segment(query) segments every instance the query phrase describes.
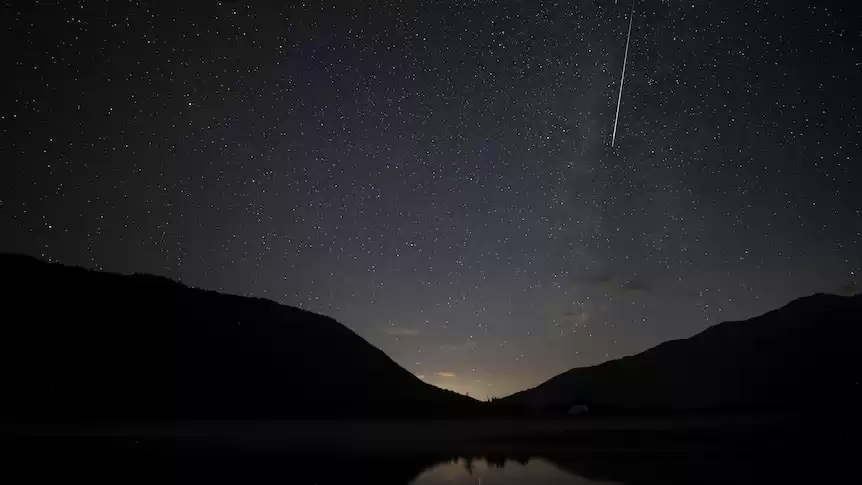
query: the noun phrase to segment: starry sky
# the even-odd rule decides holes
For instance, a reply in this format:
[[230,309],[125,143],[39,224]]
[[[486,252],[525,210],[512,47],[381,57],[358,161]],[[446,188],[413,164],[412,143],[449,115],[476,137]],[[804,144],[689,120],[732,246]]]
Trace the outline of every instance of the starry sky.
[[204,288],[271,299],[335,317],[426,381],[480,398],[501,396],[535,385],[564,370],[635,353],[668,339],[686,337],[723,320],[747,318],[813,292],[862,292],[862,155],[860,11],[853,1],[636,0],[615,147],[611,141],[631,5],[628,1],[412,1],[208,2],[70,1],[8,1],[1,6],[5,87],[0,106],[0,250],[111,271],[156,273]]

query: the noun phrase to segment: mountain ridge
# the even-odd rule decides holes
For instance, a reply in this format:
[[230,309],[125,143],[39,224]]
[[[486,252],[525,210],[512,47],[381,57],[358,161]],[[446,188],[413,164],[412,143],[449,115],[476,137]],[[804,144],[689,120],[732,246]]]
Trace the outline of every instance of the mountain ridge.
[[366,340],[332,318],[261,298],[238,296],[192,287],[165,277],[137,273],[124,275],[44,262],[30,256],[0,255],[5,313],[0,376],[8,383],[7,401],[0,405],[0,413],[7,416],[138,419],[155,418],[423,417],[470,413],[479,402],[420,380]]
[[[509,395],[495,402],[497,406],[527,409],[534,414],[561,414],[574,403],[590,404],[596,409],[614,412],[625,410],[656,410],[681,411],[729,409],[804,408],[846,405],[839,400],[858,398],[858,374],[850,370],[854,364],[849,344],[858,334],[858,323],[862,317],[862,294],[851,296],[817,293],[795,299],[784,306],[745,320],[724,321],[706,328],[690,337],[666,341],[641,352],[591,366],[574,368],[552,377],[537,386]],[[789,402],[789,389],[781,386],[790,385],[789,371],[798,372],[800,380],[813,378],[812,370],[798,365],[797,361],[803,354],[799,345],[805,339],[811,343],[811,352],[838,368],[824,378],[827,385],[809,387],[819,389],[821,402],[815,397],[801,396],[797,403]],[[770,376],[782,381],[770,390],[762,390],[746,381],[746,372],[754,373],[768,388]],[[691,386],[704,396],[673,400],[669,397],[683,385]],[[822,329],[844,335],[833,342],[825,342],[815,329],[818,321],[827,327]],[[685,375],[684,357],[696,368],[690,376]],[[751,345],[761,345],[762,358],[753,357]],[[726,395],[720,396],[711,386],[724,388]],[[714,358],[714,363],[703,358],[702,351]],[[675,368],[672,359],[681,362]],[[742,387],[734,388],[734,381]]]
[[453,417],[515,415],[563,415],[573,403],[588,404],[592,412],[674,412],[852,407],[858,400],[859,368],[854,348],[862,315],[862,295],[843,296],[820,293],[795,299],[786,305],[747,320],[721,322],[686,338],[667,341],[640,353],[586,367],[570,369],[533,388],[520,391],[488,405],[422,381],[356,333],[329,317],[262,298],[226,294],[192,287],[165,277],[138,273],[124,275],[44,262],[29,256],[0,254],[5,317],[0,329],[0,374],[9,398],[0,403],[0,418],[61,419],[331,418]]

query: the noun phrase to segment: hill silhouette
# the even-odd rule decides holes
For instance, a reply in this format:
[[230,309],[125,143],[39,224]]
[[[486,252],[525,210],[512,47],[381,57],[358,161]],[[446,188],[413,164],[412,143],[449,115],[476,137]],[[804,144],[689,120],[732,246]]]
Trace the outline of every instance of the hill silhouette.
[[189,287],[165,278],[146,275],[119,275],[43,262],[27,256],[0,255],[3,278],[2,371],[3,398],[0,417],[37,420],[100,419],[118,420],[131,419],[429,417],[461,415],[477,410],[478,401],[425,383],[395,363],[387,355],[333,319],[267,300],[222,294]]
[[607,413],[734,411],[834,411],[855,409],[859,403],[860,378],[858,353],[859,327],[862,322],[862,295],[848,297],[824,294],[798,299],[779,309],[748,320],[719,323],[690,338],[666,342],[636,355],[585,368],[575,368],[556,376],[534,388],[511,395],[494,403],[497,410],[546,415],[562,415],[574,404],[587,404],[592,412]]

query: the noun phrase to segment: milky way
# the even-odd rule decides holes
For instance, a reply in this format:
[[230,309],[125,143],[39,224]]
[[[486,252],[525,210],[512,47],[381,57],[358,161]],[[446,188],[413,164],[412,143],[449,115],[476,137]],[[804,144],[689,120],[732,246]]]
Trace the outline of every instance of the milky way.
[[3,162],[0,171],[0,249],[103,270],[162,274],[195,286],[271,299],[333,316],[429,382],[480,397],[506,395],[568,369],[634,353],[668,339],[690,336],[710,324],[754,315],[808,293],[860,291],[862,207],[859,8],[852,1],[639,1],[626,74],[625,137],[609,148],[629,5],[608,1],[539,2],[513,1],[296,2],[212,2],[193,8],[185,2],[5,2],[2,9],[7,86],[0,114]]

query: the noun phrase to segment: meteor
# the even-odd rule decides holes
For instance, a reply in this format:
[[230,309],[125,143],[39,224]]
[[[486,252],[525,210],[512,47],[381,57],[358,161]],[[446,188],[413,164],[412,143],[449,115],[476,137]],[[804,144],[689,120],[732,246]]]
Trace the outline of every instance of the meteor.
[[633,20],[634,4],[634,0],[632,0],[630,15],[630,22],[629,22],[627,38],[623,64],[617,105],[612,138],[612,146],[614,148],[618,122],[620,106],[627,60]]

